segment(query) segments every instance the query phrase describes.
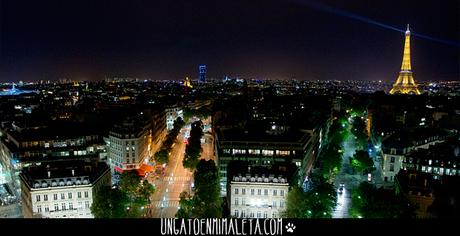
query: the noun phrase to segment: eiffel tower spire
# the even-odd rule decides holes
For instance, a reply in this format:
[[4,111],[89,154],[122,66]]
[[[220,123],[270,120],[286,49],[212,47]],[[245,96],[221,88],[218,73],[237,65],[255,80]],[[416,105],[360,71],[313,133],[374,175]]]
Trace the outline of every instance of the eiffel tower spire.
[[405,42],[404,47],[403,58],[400,72],[398,77],[391,90],[390,89],[390,94],[402,93],[403,94],[415,94],[419,95],[420,92],[414,80],[412,73],[411,67],[410,48],[410,36],[411,34],[409,28],[409,23],[407,29],[405,33]]

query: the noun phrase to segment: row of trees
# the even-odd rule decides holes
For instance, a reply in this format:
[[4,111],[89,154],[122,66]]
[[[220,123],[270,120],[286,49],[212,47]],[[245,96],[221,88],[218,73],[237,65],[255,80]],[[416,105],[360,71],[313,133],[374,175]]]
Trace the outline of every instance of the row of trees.
[[145,209],[150,203],[150,197],[154,192],[156,188],[146,180],[141,182],[141,178],[136,171],[123,172],[120,177],[120,182],[118,187],[112,188],[109,186],[105,186],[101,187],[94,198],[91,208],[91,211],[95,218],[138,218],[143,216]]
[[373,185],[363,181],[358,188],[353,190],[352,195],[352,206],[349,211],[351,216],[357,218],[414,218],[416,208],[407,201],[402,195],[398,195],[392,190],[388,190],[381,188],[377,188]]
[[286,203],[286,210],[283,214],[283,217],[292,218],[331,218],[333,210],[337,203],[337,195],[334,186],[330,183],[321,175],[314,175],[310,178],[311,186],[306,192],[298,186],[292,187],[288,193]]
[[208,117],[212,115],[212,111],[211,107],[207,106],[204,106],[198,109],[185,108],[184,111],[184,120],[187,122],[194,116],[202,120],[204,120],[208,118]]
[[174,121],[173,128],[174,129],[171,129],[166,137],[165,141],[162,144],[162,146],[159,151],[156,152],[154,156],[155,161],[160,164],[167,164],[169,161],[169,154],[176,139],[178,134],[179,134],[181,129],[185,124],[185,123],[181,117],[179,117]]
[[343,141],[347,138],[346,121],[343,115],[338,115],[337,119],[335,119],[329,129],[328,135],[329,141],[326,145],[319,158],[320,166],[319,170],[323,177],[327,179],[331,182],[335,175],[336,175],[340,172],[342,165],[342,145]]
[[185,154],[183,161],[183,166],[189,169],[194,170],[198,163],[202,151],[201,142],[201,138],[203,134],[202,123],[201,121],[197,121],[191,124],[190,138],[188,139],[188,143],[186,147]]
[[194,175],[195,185],[194,196],[187,192],[182,192],[180,196],[180,208],[176,214],[176,217],[181,218],[218,218],[222,217],[222,200],[220,196],[220,190],[219,173],[216,164],[212,159],[207,161],[202,159],[197,163]]

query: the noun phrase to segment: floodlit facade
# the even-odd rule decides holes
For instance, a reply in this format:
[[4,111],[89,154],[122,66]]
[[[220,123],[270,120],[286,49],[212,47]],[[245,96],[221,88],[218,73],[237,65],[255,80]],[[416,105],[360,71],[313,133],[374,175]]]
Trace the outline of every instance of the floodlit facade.
[[409,24],[405,33],[405,41],[403,57],[402,63],[401,70],[398,77],[391,90],[390,89],[390,94],[414,94],[418,95],[421,94],[415,82],[411,68],[410,47],[410,35]]
[[183,120],[183,109],[179,107],[171,107],[165,109],[166,115],[166,128],[167,130],[171,130],[173,129],[174,121],[179,117],[181,117]]
[[286,178],[280,177],[276,177],[273,175],[267,176],[247,175],[243,176],[239,175],[240,176],[234,176],[230,184],[231,193],[230,194],[230,212],[233,217],[242,218],[278,218],[286,208],[285,203],[287,194],[289,189],[289,185]]
[[400,170],[404,168],[403,162],[410,153],[419,149],[428,149],[432,145],[443,142],[447,136],[439,131],[430,129],[419,129],[412,132],[401,131],[392,135],[382,143],[382,162],[381,166],[382,170],[382,175],[385,182],[393,182],[395,177]]
[[107,139],[107,145],[108,161],[114,171],[121,172],[131,170],[139,169],[145,161],[148,161],[151,156],[151,148],[152,136],[151,123],[146,119],[129,118],[119,125],[117,125],[111,130]]
[[25,168],[20,175],[21,181],[21,189],[23,214],[25,218],[93,218],[90,208],[93,202],[94,197],[102,186],[110,186],[111,182],[111,177],[110,170],[105,162],[95,162],[76,161],[72,162],[56,162],[28,168]]

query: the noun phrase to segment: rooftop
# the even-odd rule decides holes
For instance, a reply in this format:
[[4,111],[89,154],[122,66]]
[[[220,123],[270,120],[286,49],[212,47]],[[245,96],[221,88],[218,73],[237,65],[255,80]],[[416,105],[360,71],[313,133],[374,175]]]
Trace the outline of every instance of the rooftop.
[[86,185],[93,184],[104,172],[109,171],[108,165],[104,162],[74,161],[56,161],[54,162],[43,163],[39,166],[27,167],[23,169],[21,175],[31,188],[39,188],[58,187],[78,185]]

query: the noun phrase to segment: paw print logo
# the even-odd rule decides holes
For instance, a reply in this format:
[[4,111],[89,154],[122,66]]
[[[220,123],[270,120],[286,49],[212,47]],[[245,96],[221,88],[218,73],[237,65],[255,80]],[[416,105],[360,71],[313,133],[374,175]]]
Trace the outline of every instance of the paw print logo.
[[296,228],[296,226],[294,224],[290,223],[288,223],[285,227],[287,232],[292,233],[293,233]]

